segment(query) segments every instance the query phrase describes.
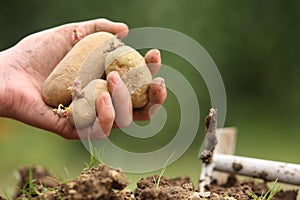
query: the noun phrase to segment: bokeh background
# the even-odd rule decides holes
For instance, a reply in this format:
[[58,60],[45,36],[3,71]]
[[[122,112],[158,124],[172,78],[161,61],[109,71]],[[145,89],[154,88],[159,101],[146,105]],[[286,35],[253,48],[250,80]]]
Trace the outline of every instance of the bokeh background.
[[[47,1],[32,0],[22,1],[0,1],[0,50],[4,50],[14,45],[23,38],[32,33],[66,23],[103,17],[111,20],[125,22],[132,28],[151,26],[169,28],[184,33],[197,41],[206,49],[217,65],[222,76],[226,88],[227,98],[227,107],[226,126],[237,126],[239,133],[235,154],[296,163],[300,163],[300,119],[299,115],[300,107],[300,63],[299,59],[300,33],[300,2],[296,0],[286,1],[263,1],[257,0],[247,1],[231,0],[225,1],[209,0],[196,0],[186,1],[182,0],[122,1],[113,0],[107,1],[94,0],[86,1],[61,1],[57,0]],[[68,141],[52,133],[35,128],[10,119],[0,118],[0,195],[5,191],[12,192],[16,181],[15,172],[20,166],[35,164],[46,166],[52,173],[65,178],[75,178],[85,166],[84,162],[89,162],[89,154],[80,141]],[[191,83],[198,96],[201,113],[201,122],[195,121],[200,127],[193,144],[181,158],[167,168],[165,175],[172,177],[183,175],[191,176],[193,181],[197,182],[201,164],[197,157],[202,144],[204,127],[203,120],[211,105],[207,89],[201,77],[196,74],[192,66],[179,56],[162,51],[163,63],[173,67],[185,76]],[[170,92],[165,105],[168,112],[168,120],[165,127],[156,137],[146,140],[130,138],[115,129],[110,137],[117,144],[126,149],[138,151],[147,151],[164,145],[171,139],[178,123],[180,110],[175,96]],[[131,188],[135,188],[135,181],[146,174],[127,174],[132,181]]]

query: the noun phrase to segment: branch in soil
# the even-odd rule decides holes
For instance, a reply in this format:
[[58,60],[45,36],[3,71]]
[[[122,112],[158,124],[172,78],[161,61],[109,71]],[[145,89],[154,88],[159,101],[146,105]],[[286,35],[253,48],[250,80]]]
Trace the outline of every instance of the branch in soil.
[[213,108],[211,108],[210,111],[205,120],[205,132],[204,149],[201,153],[200,158],[204,164],[209,164],[211,163],[213,158],[213,154],[215,147],[217,143],[216,131],[217,129],[217,110]]
[[213,158],[213,153],[217,143],[216,130],[217,132],[217,110],[213,108],[211,108],[209,113],[205,120],[205,132],[204,149],[201,153],[200,158],[201,159],[203,163],[201,172],[200,176],[199,187],[200,195],[203,194],[203,196],[211,195],[204,191],[210,184],[211,183],[212,175],[214,167]]

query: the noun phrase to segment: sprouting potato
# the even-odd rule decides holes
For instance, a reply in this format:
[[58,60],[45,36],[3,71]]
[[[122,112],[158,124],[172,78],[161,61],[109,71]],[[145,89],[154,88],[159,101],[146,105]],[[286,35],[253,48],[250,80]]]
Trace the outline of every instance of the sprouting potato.
[[69,117],[68,119],[71,124],[76,127],[81,128],[86,127],[90,125],[95,121],[96,115],[96,109],[95,107],[97,98],[100,94],[104,92],[108,92],[107,86],[107,82],[105,80],[101,79],[96,79],[92,81],[82,90],[82,96],[75,96],[70,106],[69,107]]
[[72,85],[75,80],[80,80],[83,88],[92,80],[101,78],[104,73],[104,61],[107,54],[109,52],[113,49],[121,45],[121,41],[114,36],[113,34],[105,32],[99,32],[87,36],[80,40],[61,61],[45,81],[42,92],[42,96],[44,100],[47,104],[51,106],[56,107],[60,104],[66,106],[70,104],[72,99],[72,91],[67,89]]
[[151,82],[152,78],[151,72],[145,62],[144,58],[134,49],[128,46],[122,46],[112,51],[106,56],[105,63],[106,74],[108,74],[112,71],[117,71],[127,87],[131,95],[132,104],[134,108],[140,108],[144,106],[148,103],[148,94],[147,96],[149,84]]

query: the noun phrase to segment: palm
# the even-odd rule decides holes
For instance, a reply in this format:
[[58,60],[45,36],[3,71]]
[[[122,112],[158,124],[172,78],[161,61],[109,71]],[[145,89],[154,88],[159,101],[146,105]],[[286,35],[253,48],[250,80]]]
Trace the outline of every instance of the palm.
[[68,134],[73,134],[74,130],[63,120],[53,117],[52,108],[46,105],[41,97],[42,84],[54,68],[70,49],[72,47],[71,32],[69,37],[64,37],[60,34],[53,34],[53,30],[49,30],[24,39],[16,46],[13,53],[15,57],[19,57],[18,53],[22,55],[22,61],[18,63],[17,70],[10,76],[15,77],[14,86],[16,88],[13,101],[16,101],[12,104],[18,105],[15,108],[17,111],[13,117],[20,120],[38,127],[40,127],[51,131],[60,133],[63,137],[68,137]]

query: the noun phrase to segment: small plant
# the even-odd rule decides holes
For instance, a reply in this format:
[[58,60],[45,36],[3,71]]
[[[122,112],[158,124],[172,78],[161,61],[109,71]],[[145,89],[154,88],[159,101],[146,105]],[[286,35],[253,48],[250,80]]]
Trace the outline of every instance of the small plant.
[[68,179],[70,178],[70,174],[68,169],[66,169],[68,168],[64,166],[64,170]]
[[[167,160],[164,165],[161,171],[157,181],[154,182],[156,182],[156,188],[158,188],[160,184],[161,179],[163,175],[164,174],[166,169],[167,169],[167,166],[169,162],[174,155],[176,151],[174,151]],[[155,178],[153,179],[155,180]]]
[[254,199],[252,200],[271,200],[274,196],[276,193],[280,191],[280,186],[277,185],[277,180],[278,180],[277,178],[269,189],[265,194],[263,193],[262,192],[261,196],[257,196],[255,193],[251,192],[248,193],[248,195],[252,198]]
[[86,167],[84,169],[85,171],[90,169],[90,168],[94,166],[97,161],[100,163],[104,163],[101,159],[101,155],[103,151],[104,147],[103,148],[99,148],[99,149],[95,147],[94,146],[91,141],[90,136],[90,134],[88,134],[88,142],[90,155],[90,159],[89,163],[85,163],[86,165]]
[[31,168],[29,168],[28,175],[28,182],[23,186],[22,190],[21,190],[23,194],[27,196],[28,198],[32,198],[32,196],[34,196],[40,193],[34,184],[33,173],[33,169]]
[[9,194],[8,193],[5,188],[4,191],[3,191],[5,196],[7,200],[13,200],[12,196]]

